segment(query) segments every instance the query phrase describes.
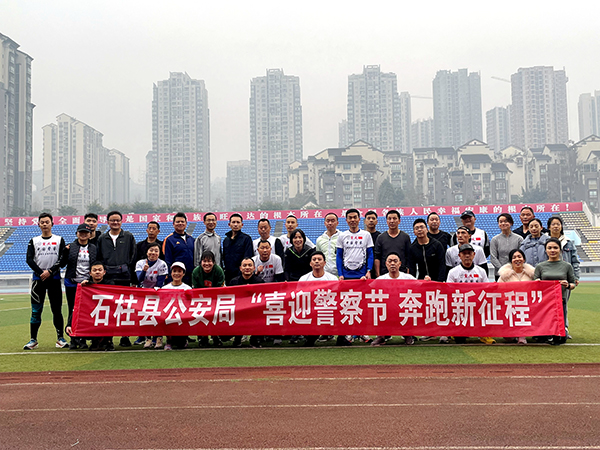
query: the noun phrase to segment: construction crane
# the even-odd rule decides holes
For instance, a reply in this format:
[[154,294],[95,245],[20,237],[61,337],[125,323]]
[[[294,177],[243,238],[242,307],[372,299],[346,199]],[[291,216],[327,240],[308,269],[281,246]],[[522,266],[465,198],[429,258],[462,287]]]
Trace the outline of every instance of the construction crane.
[[490,78],[497,80],[509,83],[511,83],[511,81],[507,79],[499,77],[493,76]]

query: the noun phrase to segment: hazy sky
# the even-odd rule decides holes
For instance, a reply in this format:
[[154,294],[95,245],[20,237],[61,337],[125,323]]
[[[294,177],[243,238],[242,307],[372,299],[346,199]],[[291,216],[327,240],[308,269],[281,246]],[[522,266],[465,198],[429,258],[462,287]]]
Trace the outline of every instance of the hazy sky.
[[[282,68],[286,74],[300,76],[303,113],[304,156],[338,145],[338,122],[346,116],[347,76],[362,71],[363,65],[380,65],[383,72],[396,72],[399,90],[418,96],[432,96],[432,82],[437,70],[467,68],[481,73],[484,126],[486,110],[510,104],[510,84],[490,78],[494,76],[508,79],[520,67],[547,65],[567,69],[570,139],[578,140],[577,100],[581,93],[600,89],[599,41],[596,21],[600,8],[596,2],[569,1],[568,9],[556,2],[522,0],[494,2],[470,1],[379,2],[275,1],[63,1],[1,0],[0,5],[0,31],[21,45],[20,49],[34,58],[32,69],[32,100],[34,104],[34,169],[42,168],[42,127],[64,112],[104,133],[104,146],[121,150],[131,158],[132,178],[137,179],[145,169],[145,155],[151,147],[151,107],[153,82],[169,78],[169,72],[186,72],[193,78],[204,80],[209,94],[212,179],[226,175],[226,160],[249,159],[249,99],[251,78],[265,75],[267,68]],[[432,100],[412,99],[412,119],[432,117]]]

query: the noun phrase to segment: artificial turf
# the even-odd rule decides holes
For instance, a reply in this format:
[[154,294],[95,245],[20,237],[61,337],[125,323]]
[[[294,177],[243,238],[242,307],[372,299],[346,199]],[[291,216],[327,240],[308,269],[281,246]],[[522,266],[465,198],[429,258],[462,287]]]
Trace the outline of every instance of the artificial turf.
[[[499,345],[488,346],[481,344],[459,346],[455,345],[434,345],[430,342],[417,344],[413,346],[397,345],[386,345],[375,348],[359,344],[349,348],[328,347],[333,343],[321,344],[314,348],[304,348],[290,345],[279,348],[252,349],[248,348],[235,349],[226,347],[215,349],[198,349],[194,343],[188,350],[170,352],[150,350],[142,351],[139,346],[123,349],[117,346],[116,352],[90,352],[86,350],[55,349],[55,338],[49,305],[44,309],[43,320],[38,340],[40,345],[37,350],[25,352],[21,349],[29,339],[30,300],[28,294],[0,295],[0,372],[86,370],[137,369],[220,367],[318,365],[439,364],[528,363],[575,363],[600,362],[600,283],[582,283],[572,294],[569,304],[570,333],[575,337],[565,345],[557,347],[546,345],[501,345],[502,339],[498,339]],[[395,338],[390,343],[399,345],[403,339]],[[66,318],[66,303],[62,308]]]

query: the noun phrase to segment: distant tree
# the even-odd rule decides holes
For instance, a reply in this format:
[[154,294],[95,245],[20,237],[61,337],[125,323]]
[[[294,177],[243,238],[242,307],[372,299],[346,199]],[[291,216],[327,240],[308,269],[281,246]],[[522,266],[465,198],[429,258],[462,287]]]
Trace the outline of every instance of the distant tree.
[[538,203],[544,203],[548,201],[548,192],[543,190],[539,188],[535,188],[527,191],[522,190],[522,194],[520,197],[520,202],[529,204]]
[[130,209],[132,213],[140,214],[141,213],[152,213],[156,212],[156,208],[155,205],[149,202],[142,202],[136,201],[131,205]]
[[69,216],[78,215],[78,211],[77,208],[67,205],[63,205],[65,206],[60,207],[58,211],[60,216]]
[[93,202],[87,205],[85,213],[89,213],[87,212],[98,214],[102,214],[107,212],[103,206],[97,201],[99,200],[94,200]]
[[11,214],[12,217],[24,217],[29,215],[31,213],[24,208],[13,206],[13,207],[10,214]]
[[404,191],[400,188],[395,189],[389,180],[385,179],[381,184],[378,191],[378,202],[381,207],[395,207],[403,205],[405,200],[405,196]]
[[130,213],[131,211],[131,205],[127,204],[112,203],[107,207],[107,212],[114,211],[118,211],[123,214]]

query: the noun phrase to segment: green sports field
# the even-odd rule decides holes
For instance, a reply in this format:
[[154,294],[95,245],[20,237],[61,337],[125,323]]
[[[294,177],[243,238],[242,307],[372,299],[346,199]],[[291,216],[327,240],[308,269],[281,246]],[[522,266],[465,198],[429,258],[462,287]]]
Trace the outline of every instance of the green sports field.
[[[569,305],[570,332],[574,339],[562,346],[536,345],[519,346],[498,344],[491,346],[480,344],[462,346],[452,345],[441,346],[430,343],[418,343],[414,346],[388,345],[375,348],[359,344],[349,348],[332,348],[320,343],[316,348],[304,348],[296,346],[256,349],[245,348],[239,349],[227,348],[230,344],[218,349],[198,349],[194,343],[191,349],[171,352],[148,350],[140,350],[139,346],[123,349],[117,346],[116,352],[90,352],[86,350],[55,349],[55,337],[52,325],[50,308],[46,301],[37,350],[25,352],[21,349],[29,339],[30,302],[28,294],[0,295],[0,372],[36,371],[135,369],[304,365],[439,364],[526,363],[573,363],[600,362],[600,283],[583,283],[573,292]],[[402,340],[396,337],[388,344],[400,344]],[[64,303],[64,313],[66,318],[67,307]]]

